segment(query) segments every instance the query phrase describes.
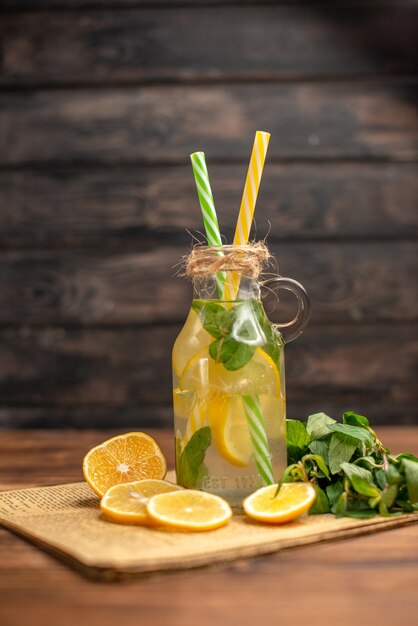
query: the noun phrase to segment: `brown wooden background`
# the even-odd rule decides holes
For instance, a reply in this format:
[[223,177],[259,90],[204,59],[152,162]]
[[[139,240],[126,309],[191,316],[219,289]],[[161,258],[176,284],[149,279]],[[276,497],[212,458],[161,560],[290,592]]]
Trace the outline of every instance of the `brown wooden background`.
[[[272,138],[257,209],[257,235],[267,234],[282,273],[302,281],[310,291],[313,307],[312,320],[304,335],[286,349],[289,417],[302,417],[322,409],[337,417],[344,409],[357,409],[377,422],[410,423],[417,419],[417,286],[416,282],[418,117],[417,108],[418,3],[403,1],[300,2],[91,0],[3,0],[0,28],[2,47],[0,86],[0,426],[90,427],[167,425],[171,424],[170,349],[190,304],[190,288],[184,280],[173,277],[175,265],[191,242],[186,230],[202,230],[188,154],[197,149],[205,150],[223,232],[232,235],[255,129],[270,130]],[[290,316],[291,304],[283,300],[280,316]]]

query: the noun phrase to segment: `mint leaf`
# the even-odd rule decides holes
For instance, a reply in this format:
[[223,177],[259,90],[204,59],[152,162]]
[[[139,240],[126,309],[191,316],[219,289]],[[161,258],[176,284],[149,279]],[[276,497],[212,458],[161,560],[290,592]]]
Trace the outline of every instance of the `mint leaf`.
[[199,468],[196,480],[196,485],[201,485],[203,480],[208,477],[209,473],[209,471],[205,463],[202,463]]
[[369,447],[372,447],[374,442],[372,434],[368,431],[361,427],[357,426],[353,426],[346,424],[335,423],[328,426],[330,431],[335,432],[341,433],[357,441],[365,444]]
[[350,461],[358,445],[357,441],[341,433],[333,433],[330,440],[328,455],[329,455],[329,466],[331,474],[335,474],[339,472],[341,468],[341,464]]
[[211,343],[209,347],[209,355],[216,361],[222,363],[227,370],[234,371],[240,369],[247,364],[252,357],[256,348],[254,346],[239,342],[230,336],[226,336]]
[[417,505],[412,506],[408,500],[407,499],[403,499],[398,497],[395,501],[395,505],[400,508],[401,508],[404,513],[409,513],[414,511],[414,509]]
[[342,463],[341,468],[350,481],[353,487],[359,494],[370,497],[376,497],[380,495],[379,489],[378,489],[373,480],[373,475],[369,470],[350,463]]
[[369,426],[369,422],[367,418],[363,416],[353,412],[344,412],[342,422],[343,420],[343,424],[348,424],[348,425],[368,427]]
[[310,441],[310,437],[307,431],[304,423],[298,420],[287,420],[286,424],[287,428],[287,441],[288,463],[295,463],[301,459],[307,451],[307,447]]
[[326,413],[320,413],[314,414],[309,416],[307,422],[306,428],[312,439],[320,439],[329,435],[330,434],[328,426],[336,423],[336,421],[325,414]]
[[402,453],[396,456],[396,460],[399,461],[403,459],[408,459],[415,462],[418,462],[418,458],[414,455],[412,453],[406,452],[404,453]]
[[192,305],[194,310],[197,312],[200,318],[202,325],[207,332],[217,339],[228,335],[231,331],[236,316],[235,309],[227,310],[220,305],[212,302],[206,302],[194,301]]
[[377,485],[380,489],[384,489],[386,486],[388,481],[387,480],[387,475],[385,471],[383,469],[379,468],[374,473],[375,481]]
[[314,440],[310,442],[308,447],[311,452],[316,455],[320,455],[324,460],[327,465],[329,465],[329,446],[328,442],[321,440]]
[[369,501],[369,498],[364,498],[356,494],[354,495],[347,493],[347,504],[346,515],[353,513],[352,516],[357,517],[356,513],[360,513],[359,517],[363,516],[360,514],[367,513],[365,514],[372,512],[372,508]]
[[403,458],[402,463],[405,473],[406,483],[409,499],[412,505],[418,503],[418,462],[416,462],[407,458]]
[[211,444],[211,429],[207,426],[198,430],[193,434],[180,456],[177,463],[177,479],[179,484],[185,487],[194,488],[197,482],[205,456],[207,450]]
[[330,510],[329,502],[326,494],[318,484],[319,483],[314,483],[313,485],[315,489],[316,493],[316,498],[314,502],[309,510],[309,514],[317,514],[328,513]]
[[329,500],[331,506],[335,505],[343,492],[344,491],[342,482],[339,480],[335,481],[337,482],[332,483],[326,487],[326,493]]
[[343,492],[339,497],[335,505],[335,507],[333,507],[333,511],[337,517],[345,516],[347,511],[347,505],[348,497],[346,492]]
[[398,487],[396,484],[392,484],[388,486],[382,491],[382,492],[381,496],[384,503],[388,510],[389,509],[393,506],[393,505],[398,493]]
[[386,472],[386,475],[387,483],[392,484],[400,484],[402,481],[402,475],[394,464],[390,463],[388,468]]
[[325,477],[329,478],[329,471],[327,465],[321,455],[317,454],[319,455],[306,455],[303,460],[305,459],[314,461],[318,467]]

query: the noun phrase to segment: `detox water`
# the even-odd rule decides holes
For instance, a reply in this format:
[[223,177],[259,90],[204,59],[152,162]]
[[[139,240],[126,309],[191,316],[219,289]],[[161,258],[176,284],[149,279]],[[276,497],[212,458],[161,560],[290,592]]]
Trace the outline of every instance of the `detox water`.
[[240,506],[244,498],[258,488],[277,480],[286,465],[285,421],[286,413],[284,367],[284,344],[281,334],[270,324],[260,299],[250,299],[230,301],[195,299],[185,324],[176,340],[173,350],[173,393],[176,446],[176,470],[178,483],[185,487],[201,489],[224,497],[234,506]]

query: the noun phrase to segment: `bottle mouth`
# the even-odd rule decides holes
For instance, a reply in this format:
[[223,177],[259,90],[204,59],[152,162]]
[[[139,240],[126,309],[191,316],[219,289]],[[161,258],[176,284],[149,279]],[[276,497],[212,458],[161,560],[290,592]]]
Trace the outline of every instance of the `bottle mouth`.
[[264,243],[259,242],[242,245],[208,246],[202,245],[195,246],[185,260],[186,275],[192,279],[229,271],[236,272],[254,279],[258,278],[271,257],[270,253]]

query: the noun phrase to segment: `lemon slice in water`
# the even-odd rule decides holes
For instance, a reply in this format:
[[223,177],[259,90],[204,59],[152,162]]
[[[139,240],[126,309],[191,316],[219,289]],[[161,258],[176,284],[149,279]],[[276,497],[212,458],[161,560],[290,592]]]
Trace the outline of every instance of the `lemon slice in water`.
[[200,352],[204,347],[209,345],[213,339],[209,333],[204,329],[197,313],[191,308],[184,326],[176,340],[173,348],[172,361],[173,370],[177,378],[181,376],[187,364],[193,356]]
[[250,434],[245,415],[242,399],[238,396],[231,396],[222,392],[218,392],[209,399],[207,404],[208,420],[212,430],[213,441],[218,452],[224,459],[233,465],[240,467],[247,467],[252,459],[253,449]]
[[265,351],[257,347],[251,359],[241,368],[235,371],[227,370],[222,363],[218,363],[209,356],[208,347],[206,347],[194,355],[187,363],[180,378],[179,385],[182,390],[194,390],[204,393],[205,388],[221,391],[229,394],[252,395],[265,395],[280,396],[281,389],[279,372],[275,363]]

